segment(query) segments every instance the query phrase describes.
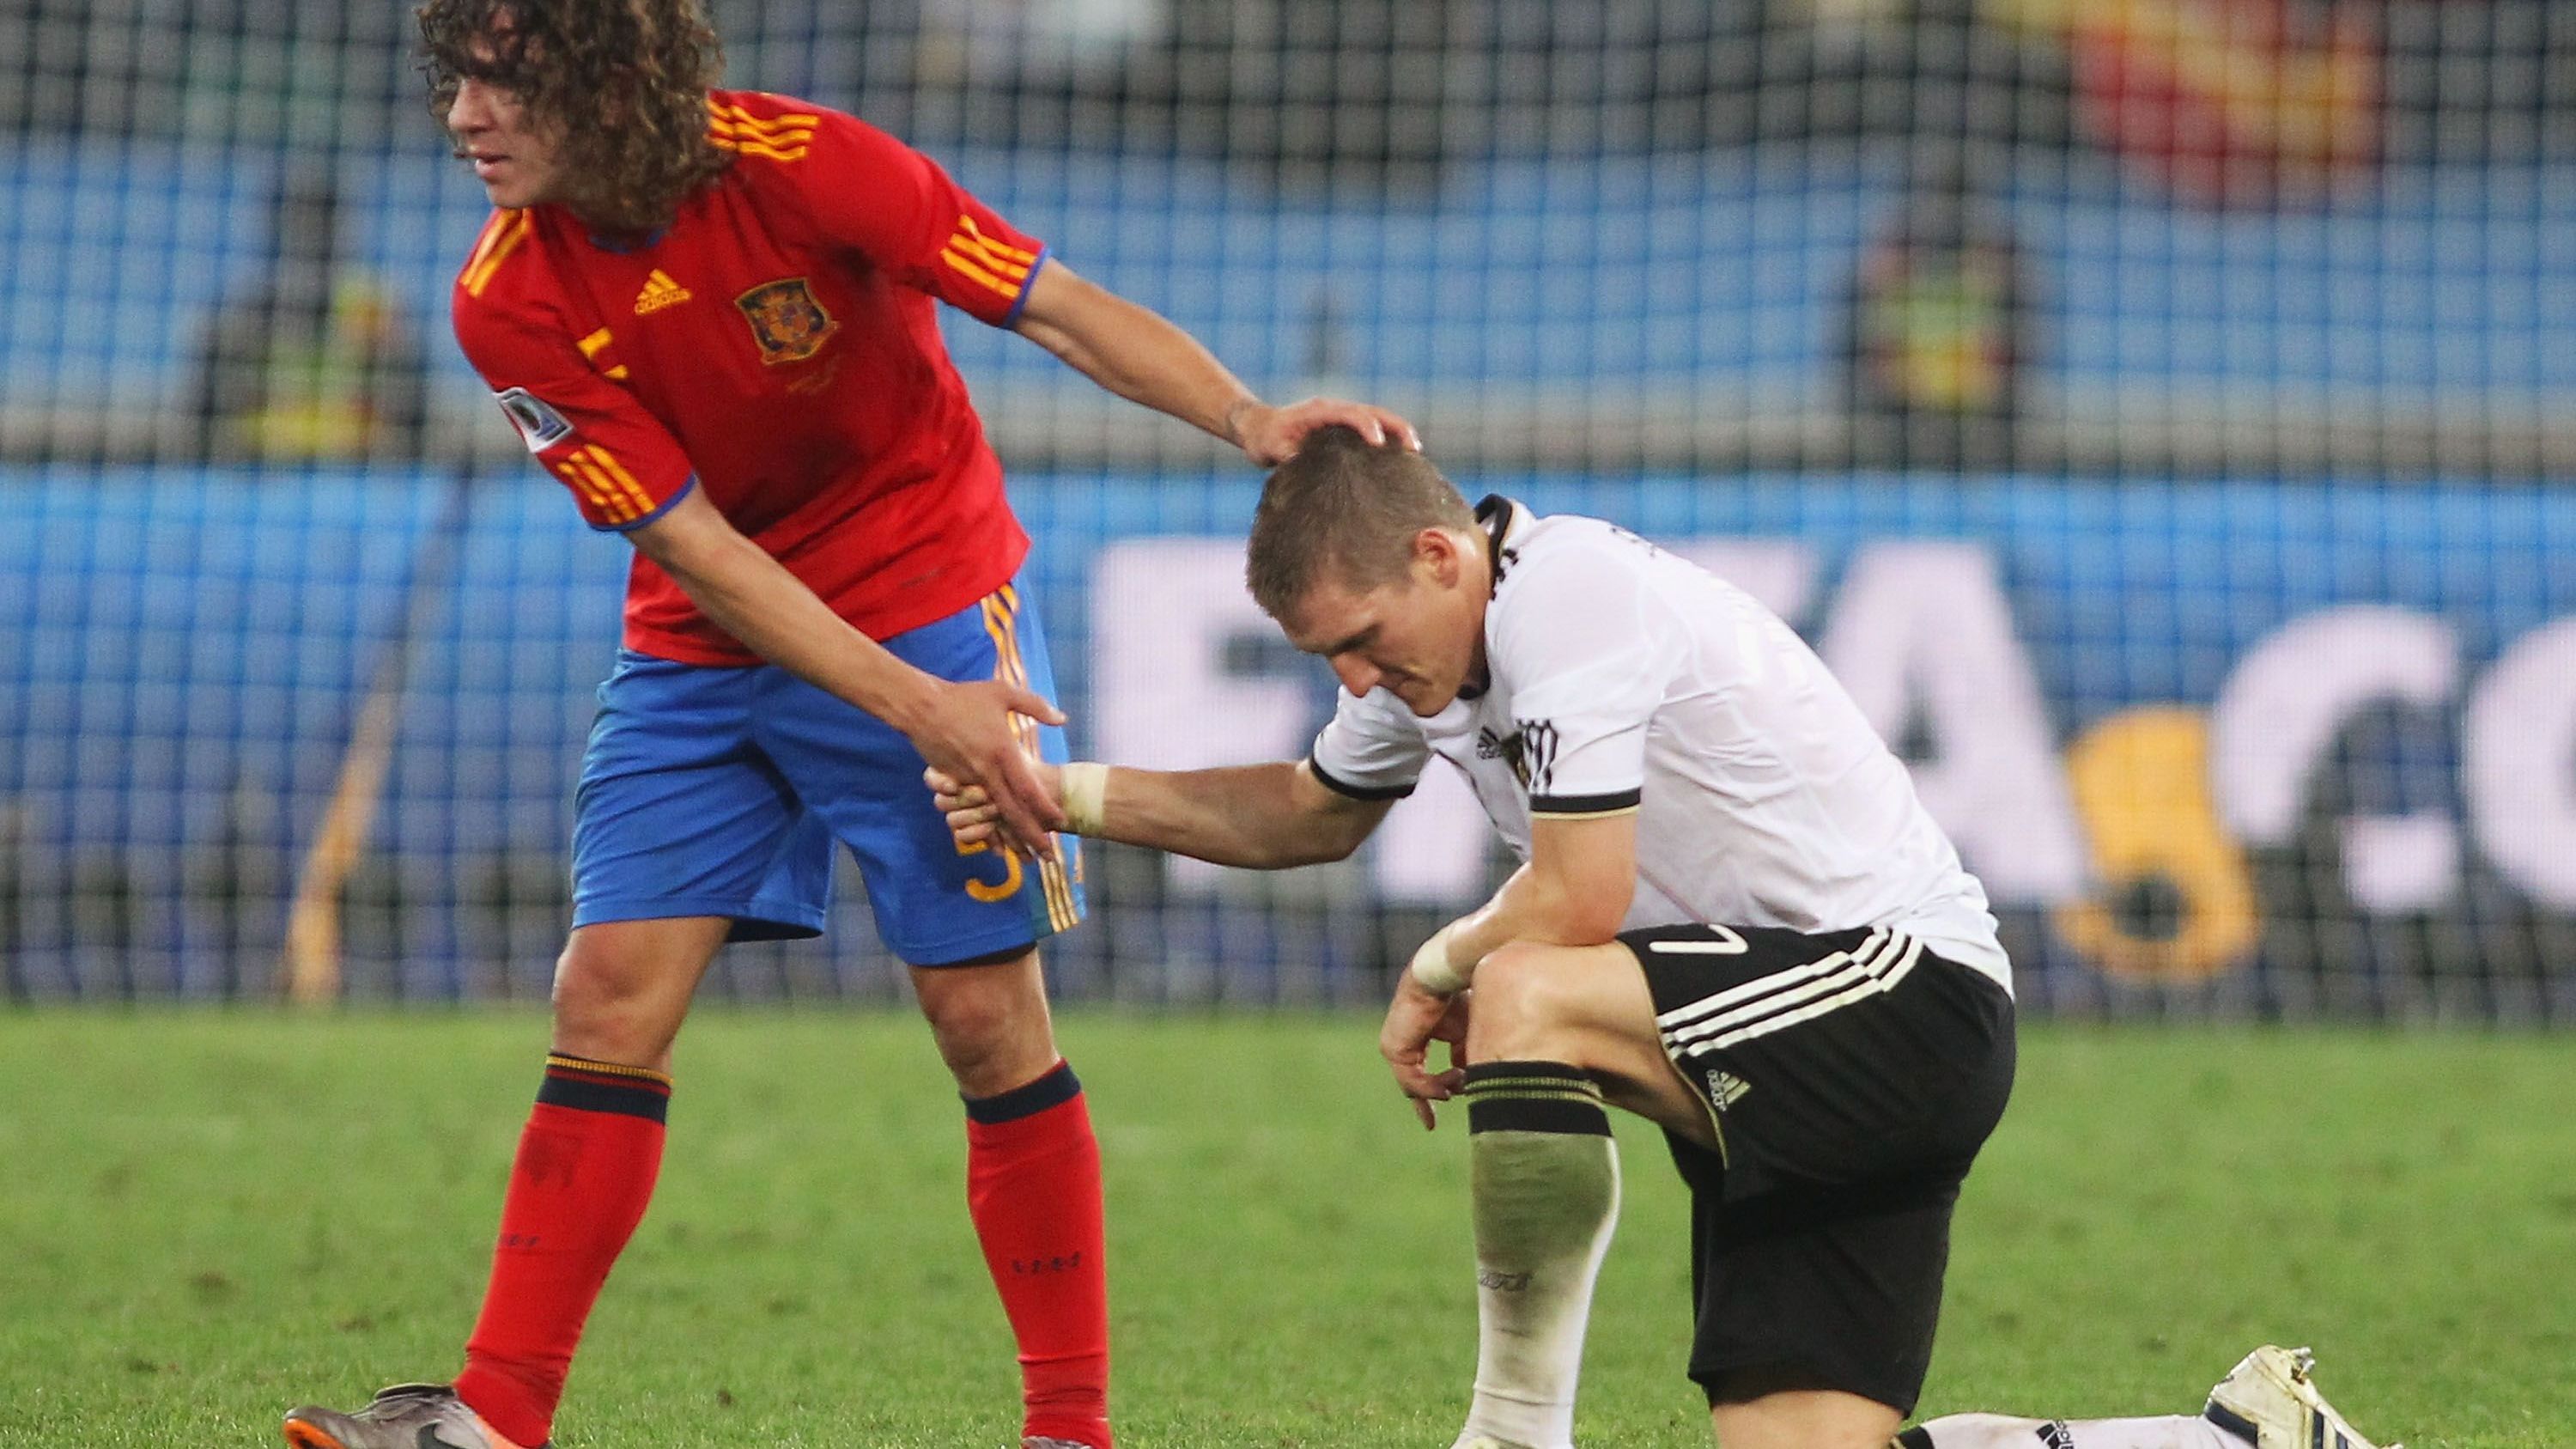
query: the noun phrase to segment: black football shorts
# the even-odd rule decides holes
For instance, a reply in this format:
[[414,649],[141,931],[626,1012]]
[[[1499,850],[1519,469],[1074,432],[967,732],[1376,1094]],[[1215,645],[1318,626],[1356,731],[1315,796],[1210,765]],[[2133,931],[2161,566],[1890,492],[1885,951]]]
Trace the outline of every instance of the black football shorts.
[[1676,1163],[1694,1193],[1693,1254],[1696,1330],[1689,1374],[1718,1402],[1734,1372],[1761,1369],[1767,1382],[1849,1391],[1911,1413],[1929,1364],[1958,1189],[2009,1097],[2015,1060],[2012,1000],[1996,982],[1895,930],[1865,929],[1811,935],[1783,929],[1683,926],[1632,931],[1619,937],[1645,969],[1667,1057],[1708,1108],[1723,1150],[1669,1137]]

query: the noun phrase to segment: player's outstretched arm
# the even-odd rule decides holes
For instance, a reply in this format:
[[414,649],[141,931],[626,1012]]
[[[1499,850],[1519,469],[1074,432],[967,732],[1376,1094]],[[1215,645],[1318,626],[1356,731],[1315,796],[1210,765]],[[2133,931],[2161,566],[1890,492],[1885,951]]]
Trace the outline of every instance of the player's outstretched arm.
[[667,571],[705,615],[758,655],[891,724],[906,735],[933,766],[956,778],[981,781],[1002,830],[1015,845],[1050,859],[1055,854],[1050,832],[1063,826],[1063,815],[1011,731],[1011,713],[1053,724],[1062,722],[1060,711],[1031,691],[998,681],[952,683],[918,670],[851,626],[764,550],[737,530],[694,488],[660,517],[627,535],[636,548]]
[[1015,329],[1111,392],[1180,419],[1238,447],[1258,466],[1271,467],[1289,458],[1308,434],[1326,425],[1348,425],[1376,445],[1394,438],[1418,450],[1421,442],[1410,424],[1397,414],[1369,404],[1317,397],[1281,408],[1264,403],[1188,333],[1160,315],[1092,283],[1050,257],[1031,280]]
[[[1041,779],[1076,834],[1143,846],[1241,868],[1278,869],[1342,859],[1350,855],[1382,819],[1392,802],[1355,800],[1321,785],[1302,761],[1169,773],[1085,763],[1040,767]],[[990,839],[999,819],[988,792],[934,768],[926,776],[961,845]]]

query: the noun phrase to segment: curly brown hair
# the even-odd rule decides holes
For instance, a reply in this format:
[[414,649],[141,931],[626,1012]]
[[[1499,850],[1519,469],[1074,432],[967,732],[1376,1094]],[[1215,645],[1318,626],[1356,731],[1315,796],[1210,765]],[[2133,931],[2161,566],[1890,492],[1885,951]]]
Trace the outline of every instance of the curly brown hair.
[[723,69],[720,41],[695,0],[425,0],[417,10],[432,112],[442,125],[464,79],[471,77],[505,90],[527,108],[533,123],[561,137],[561,162],[572,181],[566,204],[588,223],[610,232],[648,232],[668,226],[685,196],[724,170],[730,158],[708,138],[707,93]]

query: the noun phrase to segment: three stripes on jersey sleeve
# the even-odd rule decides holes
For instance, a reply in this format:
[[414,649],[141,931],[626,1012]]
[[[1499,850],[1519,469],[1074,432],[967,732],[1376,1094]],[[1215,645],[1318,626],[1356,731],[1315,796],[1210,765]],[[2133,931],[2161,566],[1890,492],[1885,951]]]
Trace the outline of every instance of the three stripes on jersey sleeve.
[[555,469],[612,524],[630,523],[648,516],[658,506],[644,487],[605,447],[594,444],[578,448],[554,464]]
[[956,229],[942,253],[942,260],[957,273],[1003,296],[1017,300],[1038,257],[1032,252],[985,236],[971,215],[960,213]]

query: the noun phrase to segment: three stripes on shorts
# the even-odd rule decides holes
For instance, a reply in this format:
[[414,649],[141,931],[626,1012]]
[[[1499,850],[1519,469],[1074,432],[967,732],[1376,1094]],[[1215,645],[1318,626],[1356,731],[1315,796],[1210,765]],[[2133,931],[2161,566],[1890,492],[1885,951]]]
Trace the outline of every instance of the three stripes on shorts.
[[[1658,1028],[1673,1053],[1714,1051],[1758,1038],[1895,989],[1920,960],[1924,949],[1920,941],[1894,929],[1878,928],[1853,947],[1734,986],[1657,1016]],[[1739,954],[1747,948],[1741,937],[1712,926],[1723,934],[1711,940],[1656,940],[1648,948],[1662,954]]]

